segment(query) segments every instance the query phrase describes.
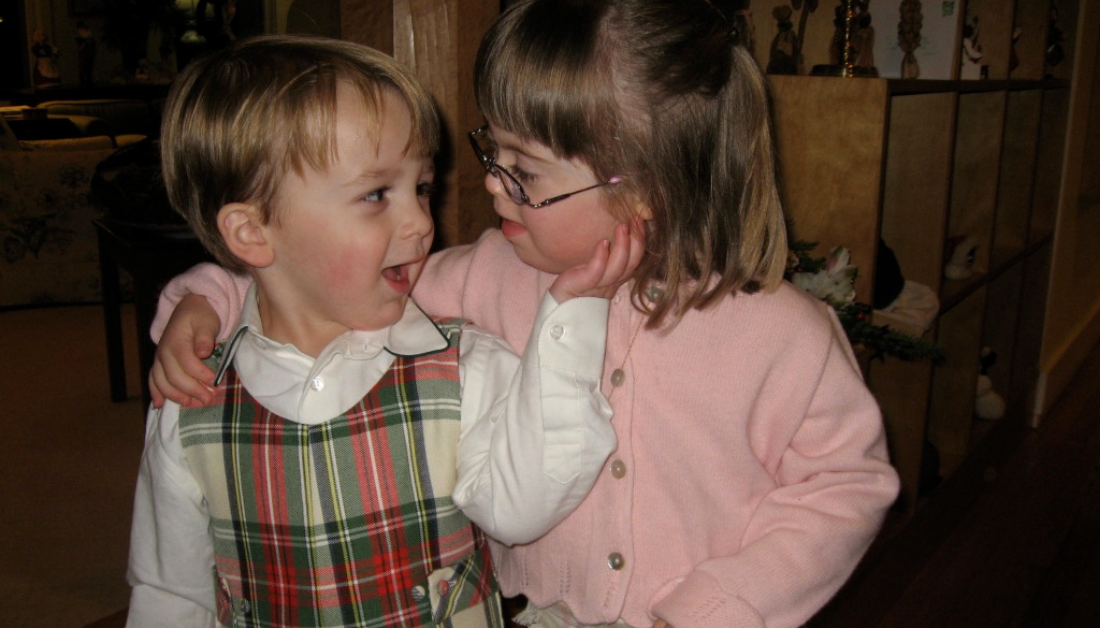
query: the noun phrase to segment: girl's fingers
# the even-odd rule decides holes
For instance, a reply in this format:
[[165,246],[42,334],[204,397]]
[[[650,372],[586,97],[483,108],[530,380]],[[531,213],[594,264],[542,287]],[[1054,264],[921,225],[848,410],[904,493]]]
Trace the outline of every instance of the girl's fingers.
[[607,267],[600,285],[610,285],[620,283],[624,273],[630,262],[632,246],[630,235],[626,223],[620,223],[615,230],[615,237],[610,250]]

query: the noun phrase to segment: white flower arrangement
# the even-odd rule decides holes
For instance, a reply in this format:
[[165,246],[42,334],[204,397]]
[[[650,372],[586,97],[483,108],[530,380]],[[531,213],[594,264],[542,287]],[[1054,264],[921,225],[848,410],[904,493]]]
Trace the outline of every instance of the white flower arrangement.
[[882,359],[889,355],[908,361],[927,359],[938,361],[942,359],[942,353],[937,345],[882,325],[876,325],[871,322],[871,306],[855,301],[855,281],[858,274],[858,268],[851,264],[850,254],[847,248],[842,246],[834,247],[826,258],[813,258],[807,253],[817,245],[811,243],[794,242],[791,246],[786,275],[790,282],[831,306],[835,310],[852,346],[871,351],[872,357]]
[[850,263],[850,253],[846,247],[838,246],[832,249],[822,266],[809,270],[796,270],[789,274],[789,280],[800,288],[836,307],[855,301],[855,280],[859,270]]

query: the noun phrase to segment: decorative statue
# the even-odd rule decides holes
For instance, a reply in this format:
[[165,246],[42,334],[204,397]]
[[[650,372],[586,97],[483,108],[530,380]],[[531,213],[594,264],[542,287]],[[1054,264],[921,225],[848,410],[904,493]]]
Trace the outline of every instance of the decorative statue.
[[61,80],[60,70],[57,63],[58,51],[49,41],[45,31],[41,29],[36,29],[33,34],[33,44],[30,50],[35,59],[35,64],[33,72],[33,83],[36,88],[55,86],[60,84]]
[[94,82],[93,77],[94,64],[96,55],[96,42],[91,29],[81,20],[76,27],[76,35],[75,39],[76,43],[78,63],[78,71],[79,81],[81,85],[86,86],[90,85]]
[[871,69],[875,69],[874,56],[874,43],[875,33],[871,14],[869,12],[869,1],[854,2],[858,12],[855,18],[855,31],[853,41],[853,53],[855,57],[854,62],[856,67]]
[[771,44],[768,66],[766,71],[771,74],[798,74],[798,44],[797,37],[793,30],[793,24],[790,19],[792,14],[792,8],[784,5],[773,8],[773,15],[778,23],[778,31]]
[[923,21],[921,0],[903,0],[899,8],[900,18],[898,25],[898,46],[904,53],[901,66],[901,77],[911,79],[920,78],[920,67],[914,52],[920,46]]

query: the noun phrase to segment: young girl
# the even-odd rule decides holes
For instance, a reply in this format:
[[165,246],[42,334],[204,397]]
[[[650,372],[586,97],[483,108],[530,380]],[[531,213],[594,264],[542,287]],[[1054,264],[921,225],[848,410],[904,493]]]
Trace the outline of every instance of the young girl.
[[[781,280],[787,252],[764,78],[725,17],[708,0],[522,0],[512,4],[484,38],[475,67],[476,94],[488,126],[471,133],[475,153],[489,171],[484,181],[503,224],[474,243],[435,254],[414,293],[428,311],[466,316],[522,348],[531,330],[539,299],[558,273],[579,263],[598,240],[612,237],[615,224],[633,216],[647,221],[647,252],[632,281],[612,299],[602,386],[613,408],[618,447],[581,506],[545,536],[525,546],[494,546],[495,567],[505,595],[525,594],[531,606],[517,619],[530,626],[791,627],[804,623],[839,589],[869,546],[898,490],[897,475],[888,463],[881,417],[832,310]],[[208,352],[218,325],[204,300],[191,296],[176,313],[161,345],[152,380],[158,395],[203,397],[211,376],[193,354]],[[237,296],[225,273],[208,266],[166,290],[166,307],[189,291],[213,297],[224,322]]]

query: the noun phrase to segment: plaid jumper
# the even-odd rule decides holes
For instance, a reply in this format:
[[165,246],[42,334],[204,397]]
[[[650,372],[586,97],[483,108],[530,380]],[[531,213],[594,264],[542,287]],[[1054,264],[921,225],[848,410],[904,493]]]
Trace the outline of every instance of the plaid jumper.
[[398,358],[363,400],[343,415],[318,425],[301,425],[270,413],[244,389],[235,371],[229,367],[211,406],[180,409],[180,435],[186,458],[209,506],[215,556],[214,582],[220,624],[236,626],[363,626],[502,626],[497,590],[483,536],[450,500],[456,477],[461,395],[458,367],[459,325],[440,325],[449,338],[448,349],[424,356]]

